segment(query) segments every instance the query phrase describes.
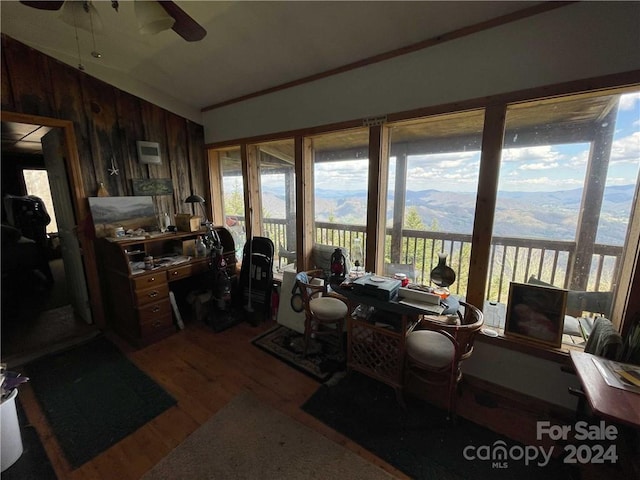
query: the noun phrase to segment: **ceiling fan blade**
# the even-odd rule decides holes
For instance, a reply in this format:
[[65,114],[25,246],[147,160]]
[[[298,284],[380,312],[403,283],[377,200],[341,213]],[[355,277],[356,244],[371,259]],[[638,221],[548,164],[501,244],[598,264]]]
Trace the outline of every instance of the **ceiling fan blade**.
[[19,2],[30,7],[42,10],[48,10],[53,11],[58,10],[63,6],[64,1],[21,1]]
[[[207,33],[205,29],[201,26],[172,1],[157,1],[167,13],[175,19],[175,22],[172,28],[175,32],[188,42],[194,42],[203,39]],[[45,3],[43,2],[33,2],[36,3]]]

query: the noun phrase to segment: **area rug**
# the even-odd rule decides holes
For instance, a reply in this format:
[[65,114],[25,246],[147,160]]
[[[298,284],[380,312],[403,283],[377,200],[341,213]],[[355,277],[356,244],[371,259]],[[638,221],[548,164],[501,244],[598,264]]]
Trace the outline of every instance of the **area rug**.
[[495,447],[502,444],[516,456],[523,446],[460,417],[455,425],[446,420],[446,412],[417,399],[406,397],[407,409],[403,410],[397,403],[394,390],[390,387],[353,371],[334,386],[324,385],[303,405],[302,409],[415,479],[450,479],[455,478],[474,479],[561,479],[565,480],[579,478],[578,470],[553,459],[547,466],[538,466],[535,460],[526,465],[523,459],[508,458],[504,461],[477,459],[486,453],[493,454],[498,452]]
[[116,443],[176,403],[175,399],[132,363],[118,348],[102,336],[63,352],[44,357],[26,366],[26,372],[36,397],[43,410],[60,445],[71,466],[76,468]]
[[283,326],[279,325],[252,340],[253,344],[297,369],[321,382],[327,381],[337,372],[344,371],[346,366],[344,345],[339,345],[333,337],[325,336],[318,339],[312,339],[306,356],[303,355],[304,347],[304,335]]
[[206,479],[332,479],[369,480],[390,479],[394,477],[347,449],[331,441],[317,432],[258,400],[246,391],[238,395],[141,478],[143,480]]

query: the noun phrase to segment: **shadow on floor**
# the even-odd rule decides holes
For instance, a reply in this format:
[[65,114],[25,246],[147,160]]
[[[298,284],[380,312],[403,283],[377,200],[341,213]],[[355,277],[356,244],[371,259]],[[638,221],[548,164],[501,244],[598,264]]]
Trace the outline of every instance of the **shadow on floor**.
[[50,263],[54,279],[53,283],[49,284],[35,272],[32,276],[32,281],[25,286],[13,289],[9,298],[3,298],[2,307],[1,349],[2,361],[12,368],[23,365],[41,356],[63,349],[99,334],[99,330],[94,325],[89,325],[75,317],[68,296],[62,259],[54,259]]

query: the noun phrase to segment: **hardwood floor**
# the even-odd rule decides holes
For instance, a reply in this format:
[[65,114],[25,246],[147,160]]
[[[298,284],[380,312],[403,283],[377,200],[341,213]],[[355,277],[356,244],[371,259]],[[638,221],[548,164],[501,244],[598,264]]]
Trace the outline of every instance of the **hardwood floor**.
[[256,328],[244,323],[217,334],[204,324],[188,323],[186,329],[167,339],[137,351],[117,337],[108,335],[128,356],[132,361],[161,385],[178,400],[178,404],[162,414],[119,443],[76,470],[71,470],[28,384],[21,388],[20,399],[29,420],[36,428],[59,479],[80,480],[89,479],[104,480],[108,479],[133,480],[140,477],[241,391],[249,390],[258,398],[390,472],[400,478],[408,478],[403,474],[304,412],[299,408],[316,390],[321,384],[250,344],[250,340],[273,325],[268,322]]
[[[28,384],[21,387],[20,399],[29,420],[36,428],[59,479],[79,480],[138,479],[242,390],[249,390],[258,398],[349,449],[401,479],[408,477],[301,410],[300,406],[320,387],[319,383],[252,345],[250,340],[273,325],[270,321],[255,328],[245,322],[218,334],[199,322],[187,322],[186,329],[166,339],[143,349],[136,350],[117,337],[107,334],[127,355],[132,361],[153,378],[178,400],[178,404],[165,412],[131,435],[76,470],[71,470]],[[536,410],[536,405],[525,406],[519,399],[506,399],[485,389],[483,385],[467,384],[458,405],[459,414],[524,443],[532,443],[536,419],[550,419],[553,412]],[[585,474],[582,478],[599,478]]]

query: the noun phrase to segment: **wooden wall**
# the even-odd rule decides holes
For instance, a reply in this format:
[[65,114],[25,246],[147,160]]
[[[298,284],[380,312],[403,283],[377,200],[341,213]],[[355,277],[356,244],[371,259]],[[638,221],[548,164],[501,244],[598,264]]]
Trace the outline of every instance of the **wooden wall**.
[[[95,195],[100,182],[104,183],[111,196],[133,196],[132,179],[172,178],[174,194],[154,197],[158,210],[171,214],[190,211],[190,207],[183,203],[185,198],[193,192],[207,197],[207,186],[203,127],[188,120],[94,78],[76,68],[64,64],[2,34],[1,65],[1,107],[3,111],[73,121],[82,173],[82,190],[89,196]],[[137,161],[136,140],[157,141],[161,147],[163,161],[161,165],[143,165]],[[112,156],[119,169],[119,175],[110,175],[107,169],[111,167]],[[77,218],[79,224],[85,219]]]

